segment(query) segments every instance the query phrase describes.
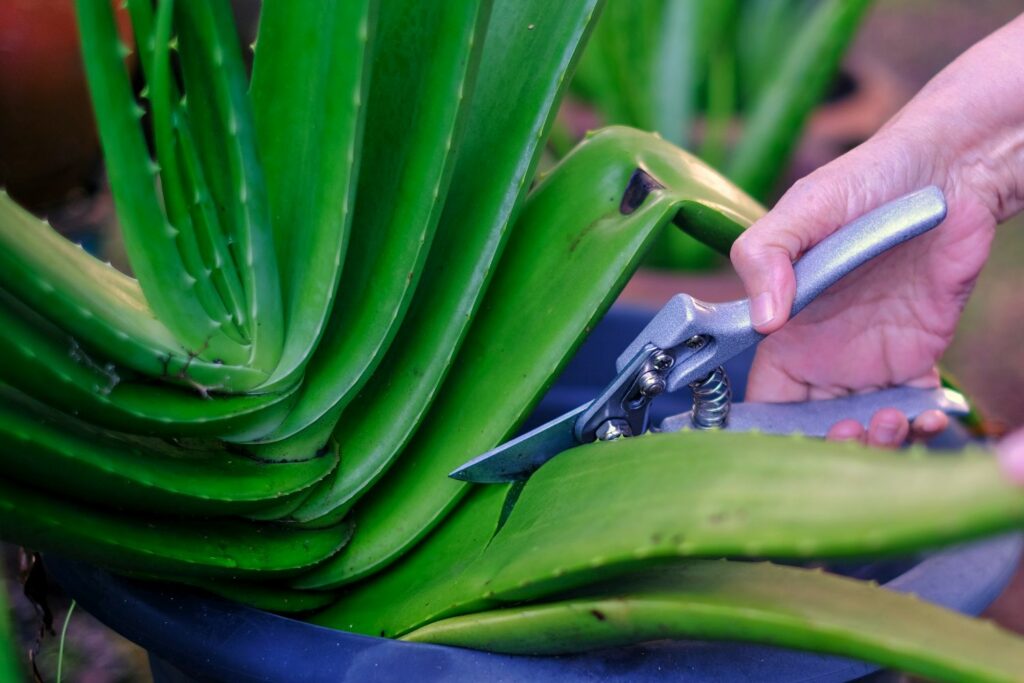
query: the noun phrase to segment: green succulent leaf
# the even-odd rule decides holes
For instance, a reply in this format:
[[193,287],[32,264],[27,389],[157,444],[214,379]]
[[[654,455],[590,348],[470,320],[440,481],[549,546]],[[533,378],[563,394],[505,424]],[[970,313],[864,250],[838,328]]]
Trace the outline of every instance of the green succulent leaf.
[[87,80],[91,93],[104,154],[128,256],[148,302],[159,318],[191,353],[232,363],[245,361],[246,349],[225,335],[217,322],[204,310],[196,293],[197,280],[188,270],[177,243],[179,232],[168,221],[157,197],[155,179],[157,167],[149,156],[139,122],[142,112],[132,93],[110,4],[93,0],[78,0],[76,4]]
[[471,498],[448,523],[392,570],[359,585],[315,621],[366,633],[400,635],[440,618],[478,611],[502,603],[541,599],[676,558],[760,557],[795,559],[854,557],[908,552],[1024,526],[1024,495],[1003,477],[993,459],[984,452],[927,456],[925,451],[888,452],[804,438],[706,432],[651,435],[580,447],[555,457],[529,479],[501,530],[493,534],[503,503],[499,486]]
[[348,241],[356,183],[359,173],[369,75],[371,35],[374,31],[376,2],[331,0],[314,5],[290,0],[270,0],[262,5],[258,48],[255,52],[251,92],[260,156],[266,175],[275,247],[280,270],[285,324],[285,343],[281,360],[269,385],[288,383],[302,370],[323,334],[335,296]]
[[839,68],[843,56],[871,4],[871,0],[826,0],[819,3],[794,38],[790,36],[791,44],[771,81],[765,85],[745,124],[745,132],[727,166],[727,175],[754,196],[763,198],[771,192],[798,141],[806,120],[815,106],[821,101]]
[[[288,409],[292,394],[287,391],[264,394],[203,394],[207,387],[195,384],[198,391],[138,378],[106,362],[102,356],[94,356],[74,339],[56,328],[0,289],[0,324],[5,331],[0,337],[0,354],[6,361],[0,364],[0,380],[49,405],[113,430],[142,434],[246,439],[278,423]],[[173,375],[167,371],[161,376],[184,378],[197,373],[195,367],[183,366],[189,369]]]
[[139,578],[160,580],[176,584],[183,583],[231,601],[247,605],[256,609],[282,614],[300,615],[310,613],[328,606],[335,599],[335,595],[329,592],[300,591],[290,588],[286,585],[265,580],[201,579],[186,578],[183,582],[180,577],[172,576],[157,577],[137,575]]
[[[168,79],[167,89],[170,94],[174,132],[177,137],[176,158],[160,163],[174,165],[161,170],[161,178],[165,195],[182,194],[187,204],[188,216],[177,216],[182,207],[176,200],[168,202],[173,223],[191,222],[204,267],[208,269],[215,288],[233,324],[248,342],[250,321],[246,318],[244,294],[238,272],[228,248],[226,236],[222,230],[202,168],[191,127],[175,79]],[[151,84],[149,90],[155,87],[157,70],[154,64],[157,44],[152,4],[150,0],[128,0],[127,4],[144,71]],[[173,4],[167,3],[169,9],[160,8],[165,13],[172,12]],[[180,169],[179,173],[170,172],[172,168]]]
[[[327,440],[344,408],[368,380],[395,337],[416,288],[447,192],[459,140],[465,123],[481,48],[480,33],[491,3],[471,0],[430,3],[409,0],[383,3],[380,12],[352,237],[335,307],[323,339],[312,360],[297,402],[286,421],[262,441],[275,443],[259,450],[282,455],[306,455],[295,443],[311,441],[313,447]],[[308,429],[298,440],[281,441]]]
[[76,558],[118,571],[166,577],[204,577],[229,579],[262,576],[284,576],[316,564],[333,554],[347,541],[348,530],[342,527],[319,530],[301,530],[278,525],[230,520],[179,520],[175,518],[119,514],[41,494],[24,485],[6,480],[0,481],[0,534],[5,540],[32,548]]
[[336,449],[318,458],[296,463],[266,464],[227,450],[218,442],[181,442],[170,444],[163,440],[137,438],[104,431],[51,409],[0,385],[0,451],[6,455],[0,461],[0,471],[5,477],[73,499],[114,508],[173,514],[185,509],[196,515],[221,515],[250,513],[298,495],[334,470],[338,459]]
[[720,561],[687,561],[658,567],[593,586],[553,602],[499,609],[439,621],[405,635],[405,640],[528,655],[562,654],[668,638],[722,639],[758,642],[864,659],[939,681],[1019,681],[1024,667],[1024,641],[986,621],[975,620],[915,598],[865,583],[813,570],[759,563]]
[[177,232],[177,243],[186,269],[195,280],[195,294],[205,310],[223,332],[245,346],[251,341],[241,330],[245,318],[232,308],[230,312],[217,289],[213,276],[213,269],[206,265],[200,247],[200,236],[193,223],[187,192],[189,185],[184,179],[178,152],[190,138],[186,134],[178,138],[177,128],[187,126],[184,113],[179,106],[179,96],[171,63],[172,22],[174,7],[174,0],[162,0],[152,35],[153,48],[150,63],[147,77],[149,82],[148,90],[152,107],[153,134],[160,171],[164,200],[168,215]]
[[185,89],[185,112],[190,121],[203,174],[207,181],[232,260],[239,274],[245,298],[245,312],[251,344],[247,348],[249,366],[271,372],[281,359],[285,329],[281,289],[263,166],[260,160],[247,76],[239,48],[230,6],[227,0],[213,0],[209,2],[177,2],[173,10],[179,48],[178,53]]
[[15,633],[12,626],[12,617],[9,599],[9,589],[7,579],[0,572],[0,675],[4,680],[15,681],[23,679],[24,675],[18,654],[21,650]]
[[295,515],[300,520],[338,519],[386,470],[416,430],[439,391],[476,310],[533,173],[545,135],[578,52],[595,17],[598,2],[552,3],[535,0],[497,3],[493,9],[478,69],[477,81],[444,208],[423,276],[399,334],[400,340],[356,400],[348,406],[334,434],[342,451],[350,455],[345,472],[326,482]]
[[[718,213],[723,224],[741,220],[760,209],[700,162],[652,135],[617,127],[592,136],[536,187],[515,227],[496,274],[438,400],[388,476],[373,488],[373,497],[352,512],[358,530],[346,553],[303,580],[307,586],[332,586],[367,575],[394,560],[444,518],[468,487],[445,477],[457,465],[507,439],[535,405],[586,334],[615,299],[659,229],[673,219],[683,221],[694,205]],[[636,206],[624,204],[624,195],[639,168],[651,180],[653,189],[646,197],[627,195]],[[372,479],[390,463],[359,458],[356,466]]]
[[14,203],[6,193],[0,192],[0,286],[72,336],[77,343],[120,368],[183,383],[193,382],[206,386],[238,390],[258,385],[267,378],[264,372],[229,363],[215,363],[205,358],[194,356],[155,315],[138,282],[95,258]]

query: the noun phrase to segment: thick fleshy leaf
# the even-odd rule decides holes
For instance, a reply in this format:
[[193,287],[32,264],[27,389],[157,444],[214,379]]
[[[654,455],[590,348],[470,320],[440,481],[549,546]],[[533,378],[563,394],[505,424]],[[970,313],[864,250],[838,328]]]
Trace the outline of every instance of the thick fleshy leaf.
[[[507,438],[531,410],[588,331],[610,305],[639,262],[657,231],[674,219],[685,223],[688,214],[709,215],[738,229],[761,209],[696,159],[652,135],[624,128],[610,128],[589,138],[537,187],[516,224],[508,247],[462,349],[436,403],[392,472],[373,489],[373,495],[352,512],[358,530],[348,550],[327,566],[302,580],[309,586],[335,585],[367,575],[392,561],[438,523],[466,491],[468,485],[445,478],[456,466]],[[626,193],[640,168],[651,179],[649,195]],[[355,465],[372,478],[389,465],[388,459],[369,463],[361,457]]]
[[11,622],[11,612],[8,599],[9,589],[6,579],[0,571],[0,676],[4,680],[13,681],[22,680],[25,674],[22,668],[18,654],[22,649],[14,633]]
[[481,46],[480,34],[490,3],[470,0],[433,3],[405,0],[383,3],[380,11],[352,236],[337,298],[325,335],[311,362],[296,405],[284,424],[264,438],[258,452],[265,457],[303,457],[327,440],[343,409],[370,378],[397,333],[418,282],[446,194],[468,108]]
[[269,372],[277,366],[282,353],[284,334],[282,297],[263,168],[259,155],[251,103],[248,96],[248,80],[237,37],[230,5],[226,0],[210,0],[206,2],[177,2],[173,10],[179,48],[178,54],[185,94],[184,111],[178,114],[188,117],[199,158],[233,262],[239,274],[245,297],[246,330],[250,340],[248,362],[251,366]]
[[[329,605],[335,598],[330,592],[303,591],[292,589],[281,583],[275,583],[265,580],[207,579],[192,579],[186,578],[184,583],[200,589],[217,596],[262,610],[282,614],[308,614]],[[139,575],[139,578],[157,579],[174,584],[183,583],[179,576],[147,577]]]
[[22,304],[0,290],[0,353],[5,360],[0,366],[0,380],[49,405],[107,428],[131,433],[230,438],[249,438],[280,422],[288,408],[291,394],[287,391],[264,394],[202,394],[203,387],[184,388],[140,378],[107,363],[102,356],[96,356]]
[[417,292],[396,344],[356,401],[351,403],[334,434],[342,451],[351,455],[349,474],[325,484],[296,515],[304,521],[330,515],[336,520],[382,474],[424,417],[456,355],[505,240],[508,229],[527,190],[548,127],[598,4],[596,0],[579,3],[552,3],[539,0],[500,0],[493,8],[480,59],[478,85],[472,95],[466,128],[438,231]]
[[659,131],[667,141],[685,148],[690,136],[696,105],[697,68],[700,61],[698,57],[698,36],[697,3],[693,0],[664,0],[652,57],[652,130]]
[[[443,528],[392,570],[355,588],[316,621],[366,633],[398,635],[440,618],[477,611],[504,602],[536,600],[673,558],[757,557],[800,559],[879,555],[913,551],[1024,526],[1024,495],[1002,476],[997,463],[984,451],[928,456],[925,451],[889,452],[804,438],[706,432],[649,435],[580,447],[550,460],[527,482],[503,526],[492,536],[503,500],[491,491],[471,499]],[[451,574],[440,569],[444,563],[452,564]]]
[[266,373],[240,366],[192,356],[167,327],[155,317],[138,282],[95,258],[17,205],[6,193],[0,192],[0,286],[73,337],[79,345],[121,369],[132,370],[151,377],[227,390],[242,390],[256,386],[266,379]]
[[226,333],[239,336],[241,341],[248,343],[248,323],[244,309],[244,295],[239,277],[217,217],[201,167],[190,126],[170,64],[170,33],[174,2],[163,2],[159,8],[164,24],[158,37],[152,0],[126,0],[143,70],[148,82],[145,90],[149,95],[153,109],[153,125],[165,204],[172,223],[180,231],[191,232],[202,268],[206,270],[220,304],[231,322],[223,328]]
[[915,598],[863,582],[811,570],[760,563],[719,561],[689,561],[655,568],[590,587],[556,602],[501,609],[442,620],[407,634],[406,640],[529,655],[560,654],[669,638],[720,639],[750,641],[859,658],[941,681],[1020,681],[1024,666],[1024,640],[985,621],[975,620]]
[[185,521],[167,517],[133,516],[113,513],[41,494],[24,485],[2,480],[0,484],[0,537],[35,550],[54,552],[127,573],[138,572],[162,576],[241,578],[259,575],[286,575],[315,564],[337,551],[347,541],[347,530],[343,527],[320,530],[301,530],[278,525],[229,520],[197,520]]
[[157,198],[155,173],[157,168],[149,156],[139,122],[142,111],[134,99],[126,71],[110,3],[80,0],[76,4],[86,73],[116,207],[129,260],[150,305],[158,317],[191,352],[206,358],[217,358],[228,363],[244,362],[248,350],[224,335],[218,322],[208,315],[196,294],[196,279],[189,273],[177,243],[178,233],[168,221]]
[[820,102],[837,71],[847,48],[871,4],[871,0],[825,0],[816,5],[812,14],[803,24],[770,83],[763,88],[759,99],[749,115],[741,141],[727,167],[729,177],[754,196],[763,197],[772,190],[780,172],[786,165],[811,111]]
[[243,319],[233,314],[221,298],[214,281],[212,268],[207,267],[200,249],[200,237],[191,216],[188,188],[180,158],[182,143],[188,139],[177,132],[188,123],[179,105],[180,98],[171,61],[172,22],[174,15],[174,0],[161,0],[151,38],[153,45],[151,58],[141,60],[148,64],[147,76],[154,144],[160,169],[160,177],[166,211],[177,233],[176,241],[184,266],[195,281],[194,292],[199,302],[224,333],[241,344],[248,345],[249,337],[240,329]]
[[190,515],[233,515],[251,513],[292,498],[327,475],[337,465],[337,451],[332,451],[319,458],[296,463],[262,463],[226,449],[218,442],[179,442],[173,445],[163,440],[135,438],[104,431],[52,410],[0,384],[0,471],[7,478],[72,499],[107,507],[156,513],[177,514],[187,510]]
[[270,383],[289,382],[304,366],[320,338],[330,312],[342,266],[352,212],[369,74],[369,52],[376,3],[366,0],[330,0],[312,5],[292,0],[272,0],[262,3],[258,44],[254,61],[251,92],[261,162],[265,171],[284,304],[285,342],[282,357]]

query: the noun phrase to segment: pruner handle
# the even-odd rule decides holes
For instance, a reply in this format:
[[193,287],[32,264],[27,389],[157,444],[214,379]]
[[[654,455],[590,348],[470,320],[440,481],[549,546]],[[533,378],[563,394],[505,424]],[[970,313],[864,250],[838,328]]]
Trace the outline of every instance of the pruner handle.
[[930,186],[884,204],[834,232],[809,250],[795,263],[796,289],[791,315],[795,315],[824,291],[861,265],[898,245],[930,230],[944,220],[947,209],[943,192],[936,186]]
[[[807,251],[795,264],[796,292],[790,316],[797,314],[820,294],[856,268],[886,251],[935,227],[946,217],[946,203],[942,191],[937,186],[930,186],[887,203],[840,228]],[[667,378],[667,390],[672,391],[705,376],[715,368],[763,338],[751,325],[748,299],[719,304],[705,303],[679,293],[672,298],[617,359],[617,368],[620,372],[648,343],[664,350],[679,360]],[[703,336],[708,343],[695,351],[686,344],[696,336]]]

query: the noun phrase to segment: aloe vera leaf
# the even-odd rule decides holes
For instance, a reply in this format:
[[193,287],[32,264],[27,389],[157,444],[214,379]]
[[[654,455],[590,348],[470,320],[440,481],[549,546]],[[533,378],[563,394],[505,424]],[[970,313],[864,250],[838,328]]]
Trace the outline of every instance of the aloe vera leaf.
[[[603,122],[616,122],[620,125],[628,125],[621,110],[615,77],[615,71],[606,52],[604,44],[592,34],[586,44],[570,83],[570,91],[573,96],[593,105],[602,116]],[[600,16],[604,16],[608,4],[607,0],[599,6]],[[594,32],[598,31],[601,24],[600,17],[595,17],[596,21]]]
[[[178,178],[188,205],[189,215],[203,263],[211,272],[211,279],[219,296],[234,324],[248,342],[248,322],[244,310],[244,292],[218,219],[202,169],[186,112],[181,102],[181,94],[173,79],[168,86],[173,100],[175,131],[177,135],[177,154],[181,171]],[[151,0],[128,0],[127,4],[144,71],[150,80],[155,72],[154,61],[155,41],[153,9]]]
[[[467,485],[445,478],[456,466],[507,438],[527,415],[590,328],[614,300],[658,230],[675,217],[682,201],[714,208],[732,204],[729,215],[758,208],[700,162],[655,136],[624,128],[611,128],[590,137],[541,182],[529,199],[463,347],[437,401],[394,470],[373,488],[373,495],[352,511],[358,531],[345,553],[301,581],[305,587],[337,585],[372,573],[395,559],[438,523],[466,491]],[[637,169],[644,169],[658,186],[647,197],[637,196],[638,205],[623,208],[623,196]],[[378,472],[389,463],[377,462],[372,465]],[[352,453],[341,440],[342,453]],[[346,468],[361,467],[346,461]]]
[[11,618],[11,610],[8,595],[7,579],[0,570],[0,679],[12,682],[25,679],[17,653],[21,651],[17,639],[12,627]]
[[[234,325],[248,342],[248,323],[244,311],[244,295],[241,284],[218,220],[202,170],[186,113],[180,101],[180,92],[173,78],[169,83],[173,109],[174,132],[177,136],[176,162],[181,171],[175,181],[181,185],[202,261],[210,271],[213,285]],[[154,64],[155,43],[153,7],[151,0],[128,0],[127,4],[144,72],[151,82],[156,71]],[[164,185],[168,184],[166,172],[161,172],[161,179]],[[177,220],[173,213],[172,220]]]
[[[291,588],[280,581],[273,581],[259,577],[243,579],[232,578],[215,578],[200,576],[182,576],[178,574],[163,572],[150,572],[122,569],[119,573],[132,579],[169,584],[169,588],[179,588],[182,584],[205,591],[213,595],[258,609],[283,614],[299,615],[312,613],[329,605],[336,597],[332,592],[302,591]],[[343,525],[337,529],[339,542],[343,542],[351,535],[351,526]]]
[[381,475],[424,417],[454,359],[503,246],[510,224],[518,213],[561,95],[601,3],[597,0],[580,3],[550,3],[543,0],[502,0],[494,5],[484,42],[477,82],[448,197],[421,282],[399,334],[400,340],[357,399],[349,405],[335,433],[349,468],[359,469],[343,481],[325,482],[298,514],[303,521],[338,514]]
[[172,224],[177,232],[176,242],[186,270],[196,280],[194,293],[209,316],[219,324],[221,331],[244,346],[249,340],[244,337],[220,296],[214,283],[211,269],[205,265],[200,249],[197,232],[193,224],[179,157],[176,132],[179,116],[177,87],[172,87],[174,80],[170,57],[174,0],[162,0],[159,6],[153,40],[152,64],[148,76],[148,89],[151,105],[153,135],[158,163],[165,207]]
[[169,444],[163,440],[132,438],[104,431],[55,411],[0,385],[0,471],[7,477],[69,498],[105,506],[161,513],[208,515],[247,514],[294,497],[324,477],[337,465],[337,450],[333,450],[321,457],[298,463],[268,464],[228,451],[215,442]]
[[185,88],[185,107],[205,177],[219,215],[219,223],[226,234],[230,253],[241,280],[246,299],[245,310],[251,342],[248,361],[251,366],[269,371],[278,365],[283,347],[284,327],[283,308],[266,187],[257,147],[257,138],[248,92],[248,79],[242,62],[230,6],[226,0],[213,0],[208,2],[179,2],[174,7],[179,48],[178,52]]
[[606,123],[632,126],[648,130],[654,128],[651,107],[652,97],[654,37],[665,5],[665,0],[608,0],[604,5],[591,37],[581,58],[579,68],[573,78],[573,88],[596,104]]
[[795,38],[770,84],[765,87],[761,96],[748,117],[743,137],[727,165],[727,175],[754,196],[763,197],[772,190],[780,172],[785,166],[799,138],[804,123],[812,110],[820,101],[840,65],[843,56],[872,0],[826,0],[818,4]]
[[623,124],[647,130],[654,130],[653,97],[653,57],[655,42],[652,38],[657,34],[666,0],[609,0],[595,29],[592,41],[603,45],[604,67],[609,69],[614,79],[614,95],[617,100],[614,110],[618,114],[608,123]]
[[223,334],[217,322],[209,317],[196,296],[196,280],[188,273],[176,244],[177,232],[164,215],[157,197],[155,183],[156,166],[149,156],[139,123],[142,110],[135,101],[130,87],[110,4],[93,0],[77,0],[76,4],[85,70],[127,254],[147,300],[161,322],[192,352],[207,358],[217,358],[231,364],[245,360],[245,349]]
[[177,115],[179,150],[181,156],[186,195],[190,200],[190,212],[204,262],[211,269],[213,282],[232,319],[239,330],[244,334],[247,341],[251,341],[251,328],[254,323],[248,319],[246,311],[246,300],[239,274],[232,256],[206,181],[194,140],[187,122],[187,112],[179,107]]
[[653,131],[657,131],[669,142],[685,148],[689,139],[696,107],[696,66],[698,62],[696,29],[698,25],[696,16],[697,4],[694,0],[664,0],[659,26],[656,31],[657,41],[653,47],[651,97]]
[[704,136],[700,143],[699,156],[715,168],[721,168],[728,150],[730,126],[735,116],[737,107],[736,58],[735,54],[737,38],[735,28],[740,11],[739,0],[718,0],[704,3],[705,24],[710,34],[710,40],[707,44],[707,102],[705,110]]
[[[490,3],[473,0],[425,3],[418,0],[392,1],[381,4],[371,83],[351,242],[335,305],[326,332],[311,361],[295,408],[283,425],[263,440],[274,443],[297,434],[301,440],[323,442],[329,437],[342,410],[352,400],[382,359],[398,330],[416,288],[446,196],[460,136],[466,121]],[[296,446],[290,439],[273,447],[287,452]]]
[[987,622],[973,619],[908,595],[889,591],[872,584],[812,570],[761,563],[719,561],[689,561],[655,568],[583,590],[552,603],[508,608],[438,621],[404,636],[406,640],[519,654],[550,655],[670,638],[720,639],[750,641],[864,659],[938,681],[1021,681],[1024,670],[1024,640]]
[[[468,543],[442,528],[389,571],[360,584],[314,620],[319,623],[371,634],[399,635],[436,620],[496,606],[500,602],[536,600],[676,558],[742,557],[800,559],[874,556],[915,551],[1024,526],[1024,494],[1005,479],[993,457],[981,450],[930,456],[918,448],[903,452],[876,451],[857,445],[794,437],[704,432],[644,435],[612,444],[593,444],[562,453],[536,472],[526,484],[501,529],[489,541]],[[451,520],[468,537],[477,537],[499,514],[494,500],[472,497]],[[457,567],[450,575],[441,570],[444,561]],[[307,583],[305,574],[294,581]]]
[[[696,102],[697,72],[706,68],[707,52],[720,41],[718,37],[728,26],[729,4],[716,0],[712,3],[695,0],[668,0],[637,2],[630,0],[612,0],[604,12],[584,55],[573,87],[581,85],[593,92],[599,108],[603,110],[609,123],[624,124],[658,132],[668,141],[678,144],[687,139]],[[710,249],[691,237],[667,227],[651,249],[646,265],[689,270],[708,268],[721,262]],[[701,33],[713,33],[717,36],[712,40]]]
[[[336,597],[330,592],[301,591],[289,588],[285,585],[270,583],[266,581],[249,581],[202,579],[185,580],[185,583],[231,601],[249,606],[261,610],[282,614],[301,614],[313,612],[329,605]],[[176,576],[163,578],[173,583],[181,583],[180,579]]]
[[120,572],[134,572],[179,577],[242,578],[260,576],[286,576],[322,561],[337,551],[347,541],[345,527],[317,530],[301,530],[280,525],[231,520],[180,520],[168,517],[128,516],[44,495],[22,484],[2,480],[0,484],[0,538],[38,550],[70,556]]
[[760,0],[752,3],[743,3],[735,28],[739,39],[736,44],[736,50],[741,107],[742,111],[750,111],[761,95],[770,84],[786,52],[793,44],[796,35],[814,7],[814,3],[799,2],[795,3],[790,0]]
[[119,367],[129,368],[150,376],[193,381],[204,386],[221,386],[230,390],[244,390],[265,381],[266,373],[230,364],[217,364],[201,358],[192,358],[167,327],[155,318],[137,282],[95,258],[14,203],[6,193],[0,192],[0,285],[70,334],[84,347],[102,350],[104,356]]
[[[515,538],[538,546],[537,564],[564,568],[563,579],[550,574],[540,582],[561,583],[574,571],[574,540],[560,537],[566,527],[588,523],[580,515],[574,524],[553,500],[569,487],[583,499],[595,492],[585,483],[587,470],[597,480],[623,473],[621,465],[634,465],[628,484],[602,494],[605,541],[598,552],[612,564],[618,559],[666,556],[731,556],[789,558],[850,557],[908,552],[1017,527],[1024,521],[1024,496],[1004,478],[990,455],[976,448],[960,455],[930,456],[921,447],[898,453],[871,450],[852,444],[834,444],[798,437],[713,433],[683,433],[651,436],[607,451],[579,449],[568,459],[556,458],[550,472],[537,483],[549,482],[544,514],[537,507],[539,490],[527,485],[501,533],[504,541],[490,547],[489,568],[480,570],[493,578],[493,590],[507,584],[512,595],[531,592],[517,577],[513,586],[494,573],[503,544]],[[560,548],[541,550],[546,544],[539,526],[530,524],[542,517],[568,526],[546,531],[560,538]],[[619,516],[642,497],[627,498],[626,489],[635,486],[634,494],[644,490],[643,522],[636,516],[637,526]],[[668,498],[687,503],[686,514],[666,504]],[[513,577],[522,569],[508,565],[498,573]],[[654,479],[663,480],[662,493],[648,488]],[[807,486],[807,477],[814,477],[815,486]],[[625,458],[612,465],[609,457]]]
[[368,0],[323,2],[315,8],[288,0],[277,0],[263,3],[250,91],[261,160],[265,169],[276,253],[280,271],[286,330],[282,358],[268,386],[291,379],[305,364],[321,336],[330,312],[342,267],[354,200],[369,76],[370,35],[373,31],[375,4]]
[[210,395],[206,398],[194,391],[152,382],[139,382],[106,363],[102,356],[94,357],[77,343],[0,290],[0,354],[5,360],[0,365],[0,380],[49,405],[107,428],[119,431],[180,437],[199,436],[250,438],[280,421],[288,409],[292,394],[287,391],[264,394]]

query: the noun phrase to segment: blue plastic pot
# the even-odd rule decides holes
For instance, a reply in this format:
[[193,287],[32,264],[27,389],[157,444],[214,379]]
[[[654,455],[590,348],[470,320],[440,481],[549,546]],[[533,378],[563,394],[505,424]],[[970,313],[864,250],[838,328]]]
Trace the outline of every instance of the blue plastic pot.
[[[877,672],[878,666],[845,659],[746,644],[673,641],[560,657],[508,656],[441,646],[409,643],[330,630],[271,614],[184,589],[155,586],[120,578],[90,566],[50,557],[46,565],[65,590],[98,619],[149,651],[156,683],[198,680],[224,682],[363,681],[651,681],[669,678],[686,681],[849,681]],[[915,593],[922,598],[968,614],[978,614],[1004,589],[1019,561],[1024,543],[1018,534],[951,549],[923,558],[892,560],[839,568],[843,573],[877,580],[893,590]],[[599,325],[532,419],[537,424],[593,397],[613,373],[614,358],[650,317],[650,312],[616,309]],[[730,366],[738,398],[742,397],[750,354]],[[688,397],[669,397],[658,401],[664,414],[688,409]],[[953,433],[950,440],[966,440],[964,433]]]

